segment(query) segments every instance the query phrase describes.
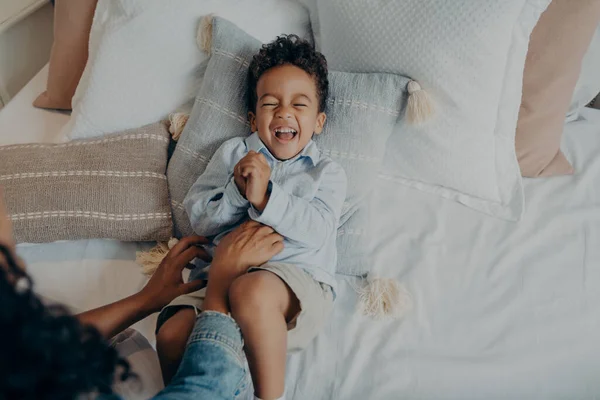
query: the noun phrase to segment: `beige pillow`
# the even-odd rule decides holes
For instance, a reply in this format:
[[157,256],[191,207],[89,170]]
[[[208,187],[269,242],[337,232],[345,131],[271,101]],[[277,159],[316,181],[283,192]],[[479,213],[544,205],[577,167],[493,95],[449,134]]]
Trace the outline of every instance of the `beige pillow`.
[[565,118],[581,68],[583,59],[600,19],[600,0],[554,0],[541,17],[532,34],[525,67],[522,101],[516,135],[516,150],[522,175],[528,177],[549,176],[573,173],[573,168],[560,150],[560,144]]
[[45,242],[97,238],[107,238],[128,241],[156,241],[168,240],[172,234],[172,225],[169,196],[166,177],[167,153],[169,134],[164,124],[158,123],[93,140],[81,140],[60,144],[29,144],[0,147],[0,180],[9,217],[13,222],[14,236],[17,242]]
[[33,103],[35,107],[51,109],[72,110],[71,102],[87,61],[89,36],[97,0],[56,0],[54,15],[54,41],[50,57],[49,72],[46,91],[41,94]]

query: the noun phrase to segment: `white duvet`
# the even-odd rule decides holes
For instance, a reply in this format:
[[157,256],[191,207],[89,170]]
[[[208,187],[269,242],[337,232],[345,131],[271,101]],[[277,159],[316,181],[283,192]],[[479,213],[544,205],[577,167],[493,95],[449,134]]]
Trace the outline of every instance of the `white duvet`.
[[582,118],[566,128],[563,148],[577,171],[575,176],[525,181],[527,212],[522,222],[514,223],[497,220],[448,201],[380,180],[376,192],[378,239],[375,265],[381,273],[403,280],[413,295],[414,307],[401,322],[379,322],[360,317],[354,312],[356,297],[351,288],[357,281],[342,277],[333,321],[307,352],[290,360],[287,392],[300,399],[600,399],[600,194],[600,112],[585,110]]
[[[353,287],[361,284],[357,278],[339,277],[339,292],[330,324],[306,351],[289,359],[287,379],[288,399],[600,399],[600,198],[600,111],[585,110],[581,119],[566,126],[563,149],[577,171],[575,176],[525,181],[526,215],[520,223],[505,222],[471,210],[453,202],[380,180],[374,198],[380,210],[374,222],[378,228],[374,266],[381,275],[401,279],[412,294],[414,305],[402,321],[374,321],[355,313],[356,299]],[[92,308],[134,293],[146,282],[134,261],[135,251],[148,245],[99,240],[19,246],[19,253],[24,257],[42,295],[80,310]],[[23,94],[0,113],[0,144],[16,141],[14,133],[36,124]],[[153,341],[154,317],[150,317],[135,327]],[[61,140],[47,131],[41,139],[48,141]]]

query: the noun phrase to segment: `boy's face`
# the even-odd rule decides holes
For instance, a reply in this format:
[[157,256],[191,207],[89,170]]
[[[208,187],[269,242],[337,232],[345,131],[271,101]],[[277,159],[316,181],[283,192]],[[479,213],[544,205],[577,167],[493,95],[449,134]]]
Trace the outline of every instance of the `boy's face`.
[[277,159],[286,160],[294,157],[301,152],[311,139],[314,133],[321,134],[326,118],[325,113],[319,111],[319,103],[316,86],[313,77],[300,68],[292,65],[281,65],[268,70],[259,78],[256,89],[257,97],[256,113],[250,112],[249,115],[252,131],[257,131],[260,138],[269,150]]

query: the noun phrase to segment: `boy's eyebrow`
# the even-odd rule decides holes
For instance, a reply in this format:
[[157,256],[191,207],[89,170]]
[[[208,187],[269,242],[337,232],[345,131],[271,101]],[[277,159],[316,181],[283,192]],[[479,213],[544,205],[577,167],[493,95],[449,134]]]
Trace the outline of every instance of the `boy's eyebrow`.
[[260,96],[258,100],[260,101],[261,100],[265,97],[269,96],[273,96],[269,93],[267,93],[263,94],[262,96]]
[[304,94],[300,93],[302,94],[297,95],[298,97],[302,97],[306,98],[309,102],[312,102],[311,98],[308,95]]
[[[302,97],[306,98],[309,102],[312,102],[311,98],[307,95],[302,93],[298,94],[297,94],[293,97]],[[266,93],[264,94],[258,98],[258,101],[260,101],[265,97],[270,96],[275,97],[275,96],[269,93]]]

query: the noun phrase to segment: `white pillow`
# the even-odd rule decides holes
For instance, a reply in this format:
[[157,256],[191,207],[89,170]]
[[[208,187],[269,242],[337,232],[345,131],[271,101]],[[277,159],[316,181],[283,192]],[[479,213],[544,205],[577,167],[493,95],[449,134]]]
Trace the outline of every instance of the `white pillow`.
[[318,41],[331,69],[354,72],[388,72],[406,75],[420,82],[436,103],[436,118],[420,126],[400,125],[397,132],[389,138],[382,178],[455,200],[475,209],[509,220],[519,220],[523,210],[523,189],[515,152],[515,132],[521,97],[523,73],[530,34],[550,0],[402,0],[395,1],[373,0],[302,0],[312,12],[312,25],[317,31]]
[[589,48],[583,60],[581,73],[575,89],[567,117],[567,121],[571,121],[577,119],[580,110],[595,98],[600,92],[600,25],[597,29]]
[[92,137],[145,125],[159,120],[193,100],[200,87],[202,72],[202,62],[206,60],[206,54],[198,49],[196,39],[200,19],[204,15],[214,13],[230,20],[261,41],[268,42],[283,33],[295,33],[303,37],[309,37],[309,15],[302,6],[290,0],[112,0],[99,0],[90,36],[89,59],[74,97],[72,117],[64,132],[71,139]]

